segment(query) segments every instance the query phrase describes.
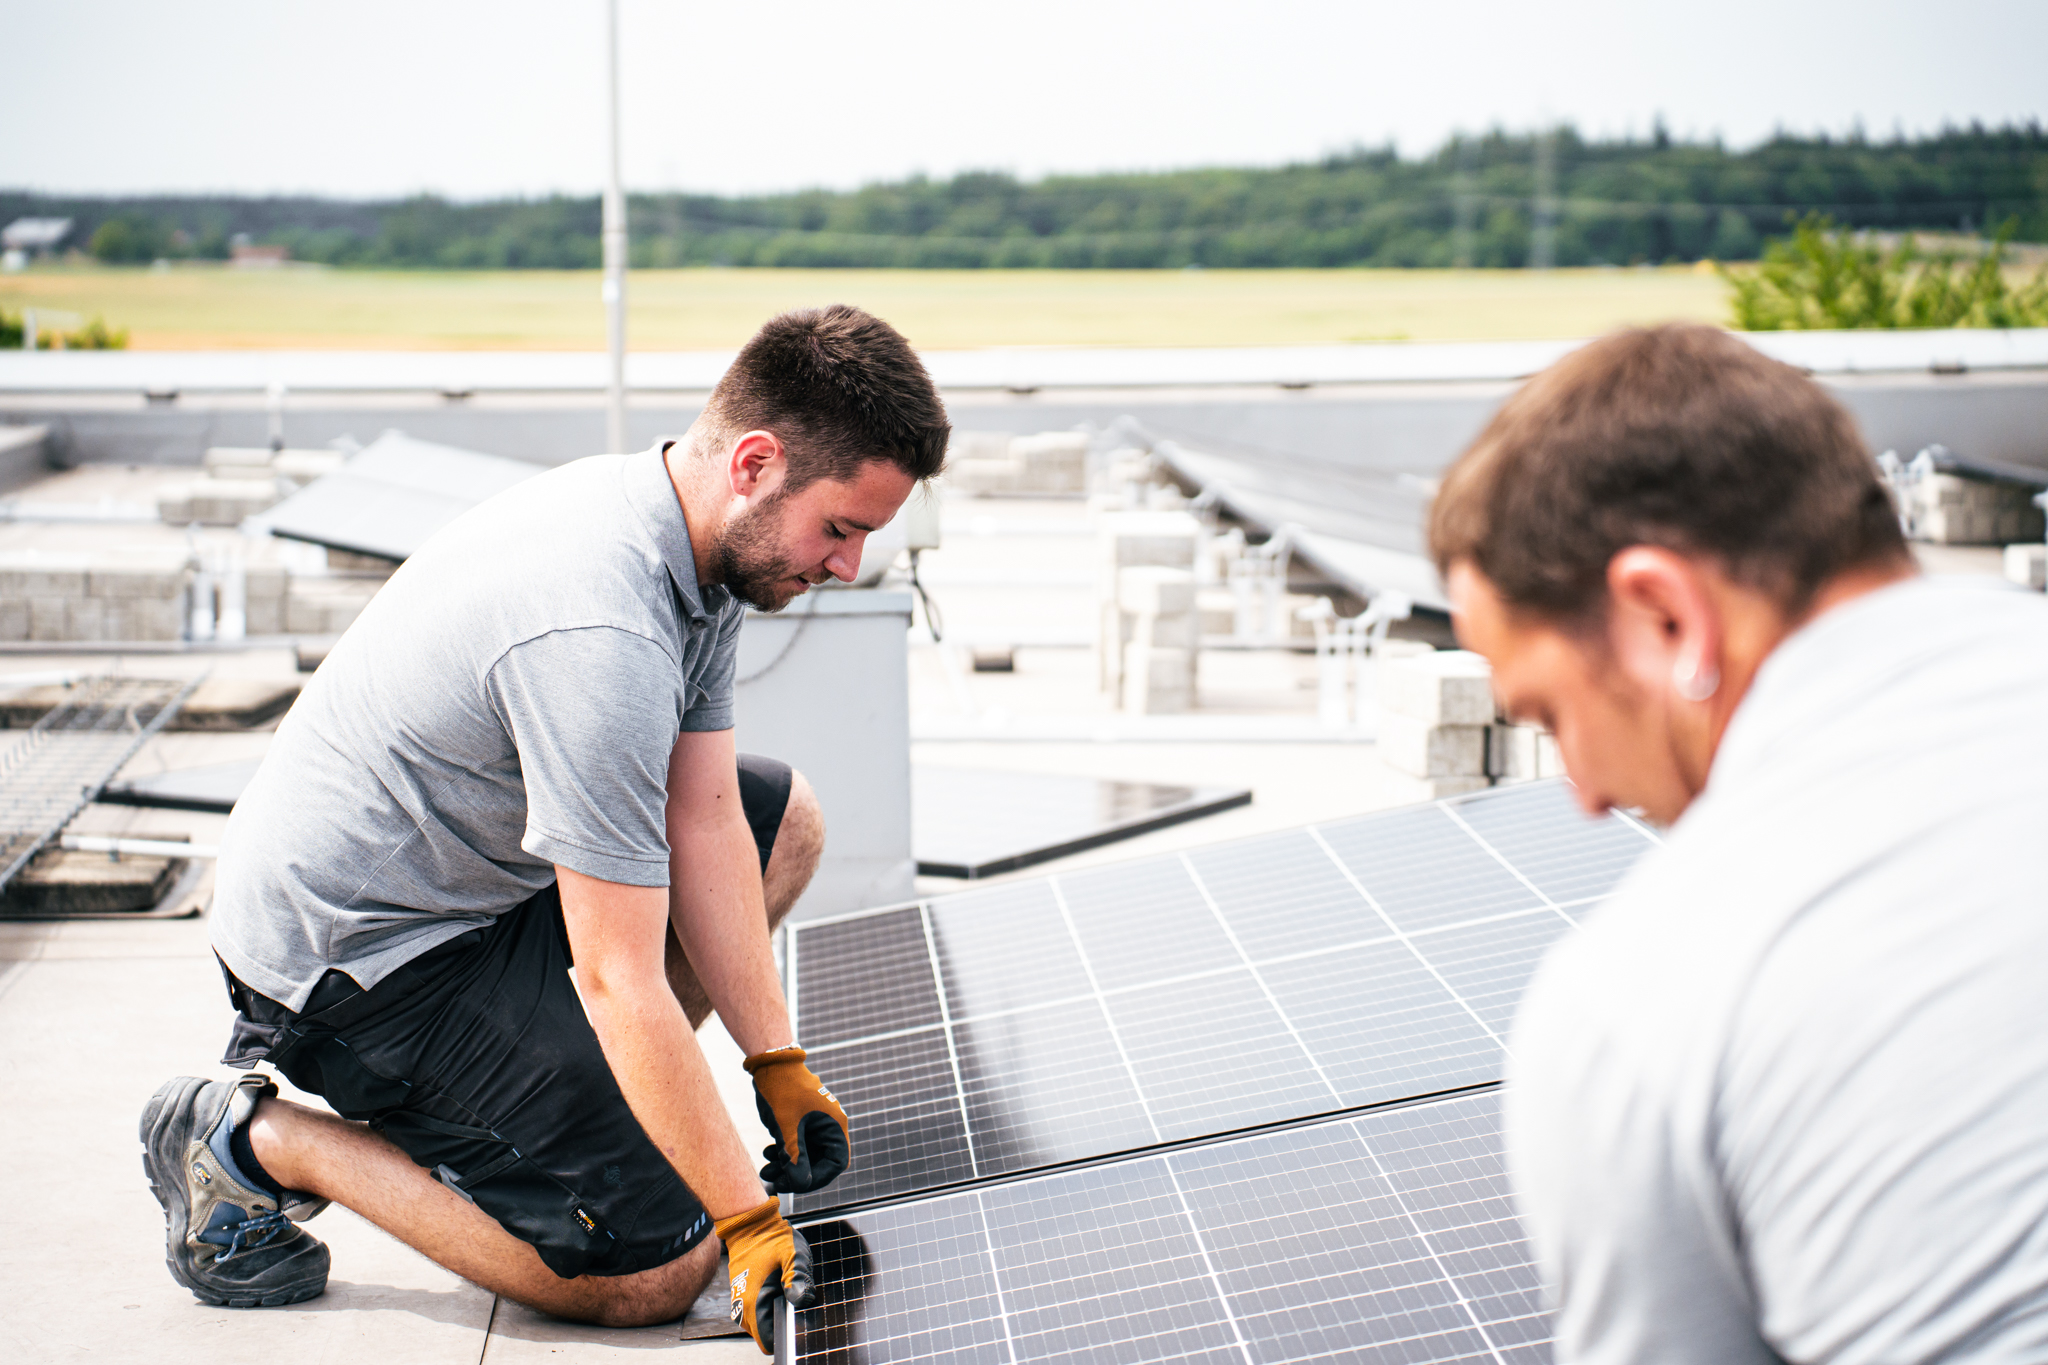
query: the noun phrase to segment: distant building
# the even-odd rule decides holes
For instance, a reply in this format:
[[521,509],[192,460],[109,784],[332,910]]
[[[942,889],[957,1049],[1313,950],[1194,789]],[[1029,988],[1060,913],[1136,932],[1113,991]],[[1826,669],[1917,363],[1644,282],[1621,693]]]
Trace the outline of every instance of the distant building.
[[246,234],[236,234],[230,244],[230,264],[236,268],[275,268],[288,262],[290,258],[288,248],[284,246],[252,243]]
[[69,218],[48,218],[22,217],[0,229],[0,267],[10,272],[24,269],[31,255],[46,256],[56,249],[70,231],[73,220]]

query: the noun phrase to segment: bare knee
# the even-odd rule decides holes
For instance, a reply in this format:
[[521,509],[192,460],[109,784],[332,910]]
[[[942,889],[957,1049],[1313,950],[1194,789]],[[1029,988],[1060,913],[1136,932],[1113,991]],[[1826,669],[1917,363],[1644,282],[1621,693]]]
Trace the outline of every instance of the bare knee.
[[821,856],[826,834],[821,808],[812,787],[801,772],[793,770],[789,797],[764,876],[764,897],[771,927],[782,920],[810,882]]
[[684,1256],[654,1269],[620,1277],[587,1277],[592,1292],[588,1310],[574,1315],[604,1327],[644,1327],[681,1319],[710,1282],[719,1265],[722,1246],[717,1236],[708,1236]]

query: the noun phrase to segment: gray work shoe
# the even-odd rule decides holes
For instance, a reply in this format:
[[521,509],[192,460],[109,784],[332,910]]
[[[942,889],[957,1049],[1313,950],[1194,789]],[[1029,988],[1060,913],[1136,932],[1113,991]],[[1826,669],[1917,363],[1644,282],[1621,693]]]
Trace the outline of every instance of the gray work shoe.
[[326,1201],[261,1188],[235,1166],[228,1141],[235,1127],[249,1121],[259,1100],[277,1094],[276,1084],[264,1075],[250,1074],[229,1082],[181,1076],[163,1085],[148,1104],[139,1122],[145,1170],[167,1221],[167,1265],[174,1278],[206,1303],[238,1308],[292,1304],[318,1296],[325,1289],[330,1259],[326,1246],[294,1225],[326,1208]]

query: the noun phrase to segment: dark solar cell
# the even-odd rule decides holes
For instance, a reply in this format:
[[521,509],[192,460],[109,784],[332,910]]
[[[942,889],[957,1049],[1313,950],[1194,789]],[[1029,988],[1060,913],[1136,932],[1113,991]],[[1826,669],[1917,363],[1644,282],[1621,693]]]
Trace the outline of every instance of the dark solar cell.
[[1098,1003],[1093,1000],[985,1018],[955,1026],[956,1045],[978,1163],[983,1174],[1021,1170],[1086,1156],[1145,1146],[1157,1140]]
[[796,1029],[799,1040],[810,1048],[939,1022],[942,1017],[920,910],[915,908],[802,928],[793,940],[797,945]]
[[1408,948],[1394,940],[1261,967],[1263,977],[1302,1041],[1345,1104],[1372,1103],[1491,1081],[1499,1077],[1501,1053],[1498,1043]]
[[1056,882],[1101,990],[1107,991],[1240,963],[1240,958],[1177,856],[1059,875]]
[[988,1365],[1010,1360],[984,1225],[973,1198],[930,1201],[862,1213],[857,1222],[831,1221],[806,1227],[816,1281],[827,1288],[822,1305],[798,1315],[803,1360],[836,1365],[876,1365],[937,1360]]
[[1562,783],[1535,783],[1491,792],[1451,804],[1453,812],[1551,900],[1560,904],[1602,898],[1653,844],[1641,831],[1627,821],[1611,815],[1596,821],[1586,816],[1576,804],[1570,787]]
[[1048,882],[1035,880],[942,897],[930,903],[933,934],[952,1017],[956,1020],[1092,994],[1087,974]]
[[1142,1095],[1163,1139],[1172,1139],[1218,1132],[1284,1118],[1327,1111],[1340,1105],[1246,969],[1110,995],[1107,1006],[1134,1069]]
[[852,1145],[850,1168],[821,1191],[796,1197],[798,1209],[815,1209],[908,1192],[969,1178],[973,1172],[945,1031],[935,1027],[922,1032],[812,1052],[808,1064],[833,1091],[849,1115]]
[[1307,832],[1298,830],[1189,852],[1188,859],[1249,957],[1258,961],[1386,935],[1390,928]]
[[1322,837],[1397,927],[1409,932],[1542,905],[1542,899],[1512,874],[1458,823],[1437,806],[1422,806],[1321,827]]
[[1506,1042],[1513,1015],[1529,978],[1549,946],[1572,927],[1556,911],[1545,909],[1502,919],[1452,927],[1416,935],[1411,941],[1416,951],[1439,973],[1499,1039]]

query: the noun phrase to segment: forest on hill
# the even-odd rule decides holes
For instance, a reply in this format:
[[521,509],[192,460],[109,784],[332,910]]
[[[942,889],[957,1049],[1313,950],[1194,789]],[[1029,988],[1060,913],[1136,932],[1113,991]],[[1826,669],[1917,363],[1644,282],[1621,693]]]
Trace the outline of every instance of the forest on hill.
[[[1852,228],[1987,233],[2009,223],[2018,241],[2048,241],[2048,130],[2034,123],[1887,139],[1781,135],[1748,150],[1673,139],[1659,127],[1648,139],[1586,140],[1572,130],[1459,138],[1417,159],[1369,148],[1285,167],[1052,176],[1029,182],[996,172],[759,196],[634,193],[628,198],[632,262],[637,268],[687,265],[954,268],[1522,267],[1541,257],[1559,266],[1754,259],[1767,239],[1812,213]],[[24,215],[74,218],[71,242],[110,262],[226,257],[234,239],[285,246],[296,259],[346,266],[453,269],[587,268],[599,265],[600,204],[595,196],[460,202],[425,195],[390,201],[202,195],[122,197],[53,195],[0,190],[0,223]]]

